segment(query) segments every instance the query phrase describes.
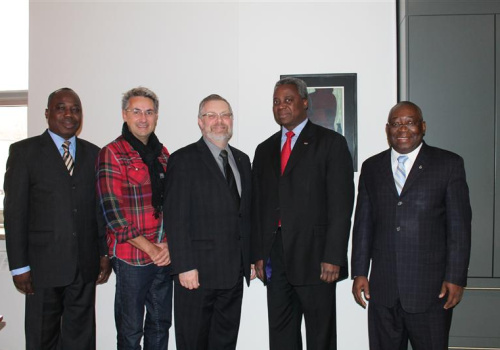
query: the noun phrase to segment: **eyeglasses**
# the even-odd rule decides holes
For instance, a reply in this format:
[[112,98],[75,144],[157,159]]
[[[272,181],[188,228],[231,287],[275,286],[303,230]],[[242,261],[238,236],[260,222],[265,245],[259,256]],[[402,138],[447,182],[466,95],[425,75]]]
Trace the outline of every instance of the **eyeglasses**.
[[219,117],[224,120],[228,120],[232,118],[232,113],[228,112],[218,113],[213,112],[210,112],[202,114],[202,117],[206,117],[210,120],[214,120]]
[[416,127],[421,124],[421,121],[408,121],[407,123],[403,123],[395,122],[387,123],[388,126],[393,129],[398,129],[402,127],[402,126],[406,126],[408,128],[412,128]]
[[156,113],[153,109],[143,110],[136,108],[132,109],[125,109],[126,112],[131,113],[134,117],[138,117],[142,115],[146,116],[147,117],[154,116]]

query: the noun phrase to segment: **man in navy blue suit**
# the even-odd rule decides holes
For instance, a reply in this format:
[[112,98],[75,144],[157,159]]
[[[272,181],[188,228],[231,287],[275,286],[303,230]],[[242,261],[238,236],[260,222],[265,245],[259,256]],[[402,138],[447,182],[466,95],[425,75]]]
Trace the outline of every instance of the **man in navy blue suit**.
[[336,311],[336,284],[348,276],[347,251],[354,197],[354,191],[352,159],[345,138],[336,132],[312,123],[308,117],[309,104],[307,86],[305,82],[292,76],[282,79],[275,84],[272,107],[275,120],[280,129],[259,145],[255,152],[252,171],[252,249],[257,277],[267,285],[267,294],[270,350],[302,350],[301,323],[305,319],[307,350],[337,350]]
[[[396,104],[390,111],[386,128],[387,137],[391,148],[366,160],[363,165],[360,177],[353,235],[352,259],[353,293],[357,303],[366,308],[362,294],[370,302],[368,314],[370,349],[392,350],[407,349],[409,339],[414,350],[448,349],[448,338],[453,308],[460,302],[467,279],[471,238],[471,210],[463,160],[460,156],[441,149],[429,146],[423,141],[426,125],[420,108],[413,103],[406,101]],[[369,280],[368,273],[371,261],[371,270]]]

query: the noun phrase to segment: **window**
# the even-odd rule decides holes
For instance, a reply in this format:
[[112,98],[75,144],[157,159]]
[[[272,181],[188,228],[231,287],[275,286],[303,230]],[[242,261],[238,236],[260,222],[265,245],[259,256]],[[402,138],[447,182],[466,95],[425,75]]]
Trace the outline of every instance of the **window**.
[[0,33],[2,33],[2,55],[0,55],[0,168],[0,240],[4,237],[3,224],[3,202],[4,196],[3,185],[6,161],[10,144],[27,137],[28,60],[29,6],[29,0],[17,0],[15,1],[0,1]]
[[3,185],[6,161],[7,161],[9,147],[12,143],[27,137],[27,91],[19,91],[15,92],[0,92],[0,172],[1,176],[0,181],[0,235],[3,235],[3,202],[4,196]]

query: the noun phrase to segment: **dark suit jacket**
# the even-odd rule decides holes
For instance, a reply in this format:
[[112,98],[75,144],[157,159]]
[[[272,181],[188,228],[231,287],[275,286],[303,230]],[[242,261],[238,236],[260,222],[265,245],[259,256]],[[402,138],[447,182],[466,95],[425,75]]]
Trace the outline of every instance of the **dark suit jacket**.
[[352,269],[353,276],[367,276],[371,259],[370,288],[371,300],[389,307],[394,305],[399,297],[404,309],[408,312],[425,312],[432,303],[436,304],[442,283],[446,281],[462,286],[466,285],[471,239],[471,211],[463,161],[461,157],[453,153],[429,146],[424,143],[407,178],[402,193],[398,196],[391,166],[391,153],[390,149],[372,157],[364,162],[360,178],[353,236]]
[[69,175],[58,149],[47,131],[40,136],[29,138],[11,145],[5,177],[5,198],[4,207],[6,242],[9,264],[11,270],[30,265],[34,289],[69,285],[74,279],[78,266],[85,282],[95,281],[98,277],[100,254],[105,255],[107,251],[104,233],[104,222],[101,217],[100,226],[97,222],[97,210],[95,190],[95,162],[99,148],[91,143],[77,138],[75,161],[73,176]]
[[199,281],[202,286],[213,289],[229,289],[235,285],[240,275],[243,262],[244,275],[248,284],[250,272],[250,222],[251,168],[248,156],[234,147],[230,147],[237,164],[241,179],[242,190],[240,208],[237,208],[225,178],[204,140],[200,140],[175,152],[170,156],[167,168],[166,196],[164,210],[164,223],[172,261],[172,273],[177,274],[195,269],[199,271]]
[[253,233],[255,237],[252,244],[254,261],[268,259],[280,218],[287,277],[289,282],[294,285],[320,284],[321,261],[341,266],[341,279],[347,278],[347,251],[354,197],[353,172],[352,160],[344,137],[333,131],[314,124],[308,121],[297,140],[291,154],[283,175],[280,175],[281,131],[272,136],[257,147],[253,164]]

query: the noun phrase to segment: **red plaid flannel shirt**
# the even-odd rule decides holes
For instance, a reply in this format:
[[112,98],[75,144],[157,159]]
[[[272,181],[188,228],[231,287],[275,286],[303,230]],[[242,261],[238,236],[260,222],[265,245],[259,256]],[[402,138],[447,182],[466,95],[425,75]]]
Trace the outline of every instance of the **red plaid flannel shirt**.
[[[166,238],[163,228],[163,214],[156,219],[153,214],[151,182],[147,165],[142,160],[140,156],[122,136],[121,136],[100,150],[97,162],[97,189],[100,205],[107,223],[107,240],[110,257],[116,257],[132,265],[144,265],[152,263],[150,257],[144,252],[131,245],[127,241],[141,235],[153,243],[166,242]],[[165,146],[159,160],[166,170],[169,154]]]

